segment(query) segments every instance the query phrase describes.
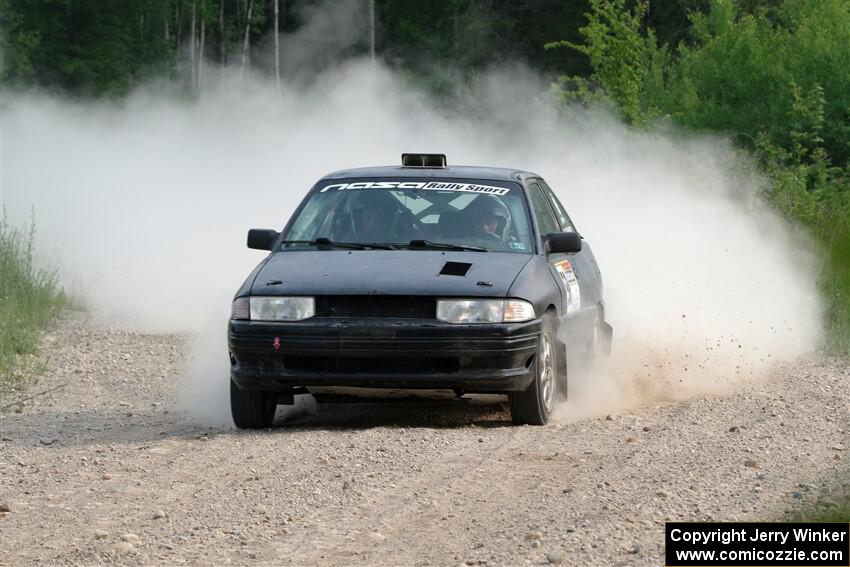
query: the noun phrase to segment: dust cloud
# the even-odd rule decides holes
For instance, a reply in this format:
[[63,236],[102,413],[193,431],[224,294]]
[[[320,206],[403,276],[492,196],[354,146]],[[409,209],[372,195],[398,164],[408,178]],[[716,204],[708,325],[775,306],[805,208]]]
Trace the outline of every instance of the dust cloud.
[[225,333],[232,294],[264,253],[245,249],[245,233],[251,227],[281,227],[313,182],[329,171],[365,165],[396,164],[403,151],[446,152],[450,164],[493,165],[537,171],[555,188],[598,259],[604,276],[608,318],[616,331],[611,366],[591,379],[573,381],[572,401],[559,411],[563,419],[609,411],[659,396],[675,398],[714,390],[766,372],[772,363],[791,360],[817,349],[821,310],[816,289],[817,258],[807,240],[771,213],[758,195],[765,181],[721,139],[688,135],[663,125],[637,133],[605,113],[578,109],[558,111],[545,95],[547,82],[519,65],[486,74],[447,109],[380,65],[351,59],[301,83],[285,82],[279,95],[273,82],[224,70],[196,97],[176,96],[157,85],[141,89],[119,102],[75,102],[39,92],[5,92],[2,101],[2,200],[10,222],[25,225],[34,209],[39,250],[61,263],[63,284],[82,293],[87,304],[103,316],[135,328],[190,333],[195,346],[183,383],[184,405],[214,423],[229,423],[227,400],[228,366]]

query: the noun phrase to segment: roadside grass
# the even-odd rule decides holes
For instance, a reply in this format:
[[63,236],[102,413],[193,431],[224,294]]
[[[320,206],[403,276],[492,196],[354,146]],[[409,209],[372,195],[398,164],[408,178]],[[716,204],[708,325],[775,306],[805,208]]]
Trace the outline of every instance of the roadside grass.
[[44,269],[33,263],[35,224],[34,219],[26,230],[9,225],[4,214],[0,222],[0,399],[6,401],[7,396],[20,387],[25,379],[38,371],[41,363],[36,355],[37,347],[43,331],[62,310],[72,306],[71,300],[58,285],[57,270]]
[[[850,226],[845,226],[832,236],[829,246],[829,255],[820,280],[821,290],[827,302],[828,307],[825,324],[826,344],[827,351],[839,355],[850,356]],[[846,218],[850,219],[850,207],[848,207]]]
[[792,511],[787,516],[787,521],[798,522],[836,522],[843,523],[850,522],[850,476],[841,486],[835,486],[820,495],[814,503]]
[[818,285],[825,307],[823,326],[825,354],[850,357],[850,168],[846,174],[819,177],[817,183],[811,184],[806,181],[818,167],[812,166],[789,167],[770,162],[764,169],[771,182],[771,187],[765,196],[778,212],[791,221],[806,228],[814,237],[818,244],[823,262],[818,277]]
[[[823,339],[822,347],[826,355],[850,356],[850,185],[845,181],[845,187],[831,188],[832,193],[818,203],[816,195],[803,186],[789,190],[788,185],[781,182],[780,176],[790,174],[789,170],[779,171],[774,167],[766,171],[774,184],[773,192],[766,196],[780,214],[794,223],[807,229],[815,238],[822,259],[821,270],[818,276],[818,289],[824,302]],[[798,193],[790,199],[805,203],[801,206],[789,206],[787,193]]]
[[847,496],[843,502],[838,503],[834,506],[830,506],[819,508],[807,515],[803,515],[803,521],[814,522],[839,522],[843,523],[850,522],[850,496]]

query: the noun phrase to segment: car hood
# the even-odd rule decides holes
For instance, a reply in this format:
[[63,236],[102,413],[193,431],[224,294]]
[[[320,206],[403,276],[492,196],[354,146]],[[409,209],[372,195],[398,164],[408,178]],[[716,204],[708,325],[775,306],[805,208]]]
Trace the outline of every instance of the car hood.
[[[504,297],[518,274],[531,258],[530,254],[495,252],[414,251],[404,250],[395,251],[375,250],[352,251],[288,251],[274,253],[259,270],[250,290],[253,295],[366,295],[370,294],[470,296]],[[448,275],[440,272],[465,270],[464,264],[470,264],[465,275]],[[460,264],[446,267],[447,262]]]

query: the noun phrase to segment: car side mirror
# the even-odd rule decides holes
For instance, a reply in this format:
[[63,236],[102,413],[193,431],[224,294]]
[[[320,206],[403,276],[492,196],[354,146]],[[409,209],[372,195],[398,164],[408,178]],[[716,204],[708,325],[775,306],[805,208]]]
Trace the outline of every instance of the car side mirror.
[[544,235],[544,250],[546,254],[553,253],[576,253],[582,251],[582,239],[579,233],[575,232],[559,232],[557,233],[551,233]]
[[248,248],[262,250],[271,250],[274,244],[280,235],[281,234],[272,229],[252,229],[248,231],[247,244]]

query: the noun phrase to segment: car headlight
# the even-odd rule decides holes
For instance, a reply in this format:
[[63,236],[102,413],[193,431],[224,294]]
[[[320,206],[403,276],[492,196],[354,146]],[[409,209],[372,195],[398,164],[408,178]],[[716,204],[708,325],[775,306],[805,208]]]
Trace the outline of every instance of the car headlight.
[[437,301],[437,319],[445,322],[462,324],[469,323],[488,323],[519,322],[531,320],[535,317],[534,309],[530,302],[515,299],[503,300],[490,299],[486,300],[470,299],[443,299]]
[[315,316],[315,301],[313,297],[243,297],[237,299],[233,302],[231,318],[236,319],[248,319],[256,321],[299,321]]

